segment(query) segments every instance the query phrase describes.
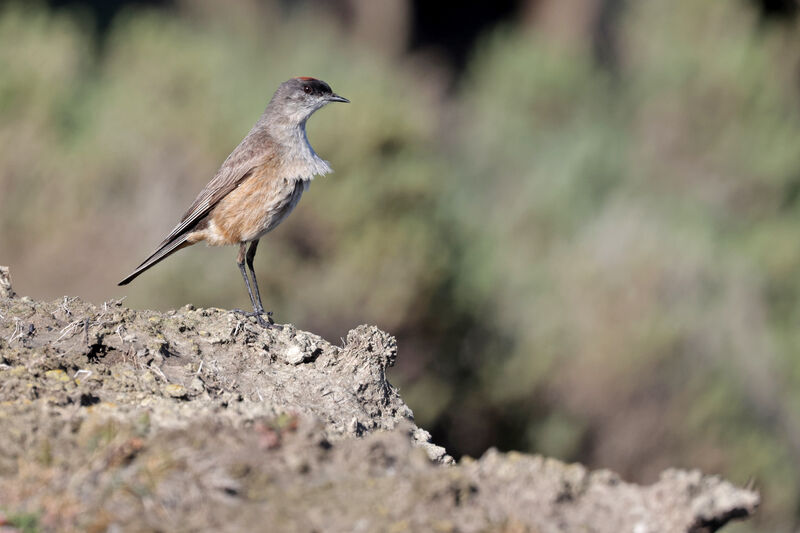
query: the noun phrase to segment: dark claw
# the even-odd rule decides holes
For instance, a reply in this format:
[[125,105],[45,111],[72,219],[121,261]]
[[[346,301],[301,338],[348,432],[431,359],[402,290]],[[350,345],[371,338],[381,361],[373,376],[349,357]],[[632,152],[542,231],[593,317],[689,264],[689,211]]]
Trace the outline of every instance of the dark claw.
[[[240,309],[233,309],[232,312],[243,315],[247,317],[255,317],[259,325],[266,328],[275,328],[280,329],[283,327],[275,324],[272,318],[272,311],[267,312],[263,311],[258,312],[254,311],[247,311]],[[267,320],[264,319],[265,314],[267,316]]]

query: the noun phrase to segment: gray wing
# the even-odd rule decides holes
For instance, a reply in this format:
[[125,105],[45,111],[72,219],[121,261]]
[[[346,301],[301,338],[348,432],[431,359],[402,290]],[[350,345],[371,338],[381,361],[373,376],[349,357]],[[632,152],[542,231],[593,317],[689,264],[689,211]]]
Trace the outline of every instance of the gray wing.
[[258,167],[264,164],[274,156],[274,147],[268,139],[257,139],[252,133],[244,139],[228,157],[212,179],[199,194],[191,206],[185,213],[176,227],[162,241],[161,246],[189,231],[210,212],[217,203],[234,189]]

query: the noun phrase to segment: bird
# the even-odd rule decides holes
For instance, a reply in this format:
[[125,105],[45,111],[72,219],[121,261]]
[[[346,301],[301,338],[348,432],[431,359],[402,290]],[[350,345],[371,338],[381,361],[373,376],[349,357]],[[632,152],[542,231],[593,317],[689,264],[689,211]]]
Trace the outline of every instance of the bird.
[[[317,78],[302,76],[289,79],[278,87],[261,116],[249,132],[224,161],[219,169],[171,231],[158,246],[155,251],[118,284],[122,287],[147,270],[179,250],[202,241],[212,246],[239,245],[236,261],[254,310],[246,315],[255,317],[262,327],[274,327],[273,313],[264,311],[253,265],[259,240],[283,221],[293,210],[314,177],[332,173],[330,164],[318,156],[308,141],[305,124],[312,114],[332,102],[350,103],[348,99],[333,92],[329,84]],[[252,279],[252,285],[245,269],[245,263]]]

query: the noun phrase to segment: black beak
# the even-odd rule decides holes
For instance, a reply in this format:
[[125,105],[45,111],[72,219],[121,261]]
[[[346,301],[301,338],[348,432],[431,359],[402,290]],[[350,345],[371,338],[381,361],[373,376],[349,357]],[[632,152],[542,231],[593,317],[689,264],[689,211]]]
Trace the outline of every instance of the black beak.
[[350,103],[350,99],[349,101],[348,99],[333,93],[326,99],[330,102],[333,102]]

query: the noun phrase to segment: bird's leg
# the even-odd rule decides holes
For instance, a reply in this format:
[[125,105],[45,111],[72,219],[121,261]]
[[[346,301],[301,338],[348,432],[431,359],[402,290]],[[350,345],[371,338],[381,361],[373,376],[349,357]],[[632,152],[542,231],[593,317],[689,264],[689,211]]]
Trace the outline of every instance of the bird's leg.
[[246,273],[245,268],[245,261],[246,243],[241,243],[237,257],[237,265],[240,271],[244,281],[249,296],[252,304],[256,311],[256,302],[251,288],[250,281]]
[[[270,327],[273,322],[270,316],[266,322],[262,316],[264,312],[259,296],[257,300],[252,291],[250,281],[245,270],[245,260],[246,256],[251,273],[253,272],[252,265],[252,259],[251,254],[246,254],[246,243],[241,243],[237,257],[237,264],[244,280],[250,299],[254,309],[254,313],[247,313],[237,309],[233,311],[241,312],[246,315],[256,317],[259,324],[264,327]],[[253,282],[256,283],[254,272],[253,274]],[[258,295],[258,289],[256,285],[256,295]],[[253,250],[252,244],[250,249]]]
[[[253,283],[254,292],[255,292],[254,306],[255,312],[264,313],[264,309],[259,290],[253,264],[255,255],[259,241],[256,240],[251,242],[246,255],[246,261]],[[273,312],[266,312],[267,315],[271,316]]]

